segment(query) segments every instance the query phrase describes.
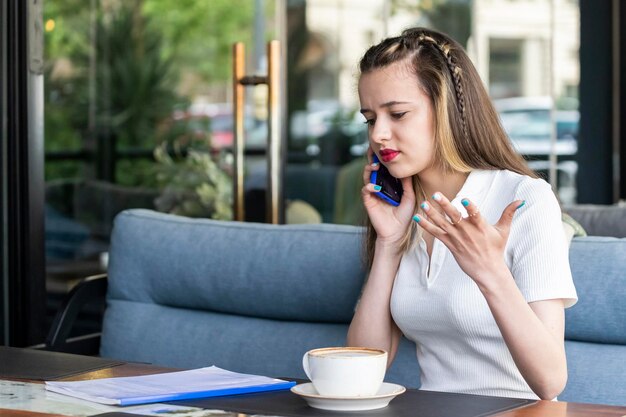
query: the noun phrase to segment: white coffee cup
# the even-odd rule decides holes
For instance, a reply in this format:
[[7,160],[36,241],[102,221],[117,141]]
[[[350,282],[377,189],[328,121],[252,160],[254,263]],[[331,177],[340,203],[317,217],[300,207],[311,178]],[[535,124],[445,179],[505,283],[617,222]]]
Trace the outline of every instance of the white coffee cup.
[[387,364],[387,354],[386,350],[358,347],[330,347],[310,350],[303,357],[303,367],[306,374],[319,394],[324,396],[341,397],[363,397],[376,395],[381,386],[385,375]]

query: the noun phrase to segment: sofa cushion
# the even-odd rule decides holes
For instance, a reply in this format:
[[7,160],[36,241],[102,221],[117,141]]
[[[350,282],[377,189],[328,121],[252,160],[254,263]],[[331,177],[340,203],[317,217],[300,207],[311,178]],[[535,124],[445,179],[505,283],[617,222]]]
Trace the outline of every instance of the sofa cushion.
[[216,221],[207,219],[193,219],[145,210],[128,210],[116,217],[112,238],[109,271],[109,299],[138,301],[169,306],[272,319],[340,323],[349,323],[365,276],[361,253],[361,237],[363,229],[357,227],[325,224],[280,226],[264,224]]
[[579,298],[577,304],[566,310],[566,326],[565,333],[566,339],[600,343],[626,344],[626,239],[607,237],[581,237],[573,239],[570,249],[570,263],[573,277]]
[[624,383],[626,374],[626,346],[619,345],[566,341],[565,345],[566,349],[568,366],[568,381],[565,389],[558,398],[563,401],[581,402],[620,405],[626,405],[626,384]]
[[563,211],[562,215],[562,219],[563,227],[569,244],[574,237],[580,237],[587,236],[586,232],[580,224],[569,215]]

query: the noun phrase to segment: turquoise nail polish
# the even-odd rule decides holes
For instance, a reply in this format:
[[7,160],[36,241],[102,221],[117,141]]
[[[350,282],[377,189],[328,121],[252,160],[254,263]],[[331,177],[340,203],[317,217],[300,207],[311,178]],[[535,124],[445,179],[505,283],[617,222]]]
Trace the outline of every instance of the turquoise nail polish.
[[370,164],[372,165],[370,166],[374,167],[378,166],[378,163],[376,162],[374,162]]
[[470,203],[468,199],[462,199],[461,202],[464,207],[467,207]]
[[420,218],[418,215],[414,215],[413,218],[414,221],[419,223],[421,219]]
[[379,185],[375,185],[374,188],[375,191],[379,191],[383,188]]
[[521,202],[516,208],[516,210],[524,206],[526,202],[525,200]]
[[429,206],[427,202],[424,202],[420,204],[420,206],[424,211],[425,209],[425,211],[429,209]]
[[436,193],[432,195],[432,199],[434,199],[436,201],[440,201],[441,199],[441,195],[438,193]]

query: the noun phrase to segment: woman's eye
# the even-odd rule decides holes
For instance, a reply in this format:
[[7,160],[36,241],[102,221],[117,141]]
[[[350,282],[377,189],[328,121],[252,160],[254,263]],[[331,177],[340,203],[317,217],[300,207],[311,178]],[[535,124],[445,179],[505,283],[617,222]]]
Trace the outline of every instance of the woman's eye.
[[400,119],[409,112],[394,112],[396,113],[392,113],[392,117],[395,119]]
[[364,123],[369,126],[373,126],[375,122],[375,119],[366,119]]

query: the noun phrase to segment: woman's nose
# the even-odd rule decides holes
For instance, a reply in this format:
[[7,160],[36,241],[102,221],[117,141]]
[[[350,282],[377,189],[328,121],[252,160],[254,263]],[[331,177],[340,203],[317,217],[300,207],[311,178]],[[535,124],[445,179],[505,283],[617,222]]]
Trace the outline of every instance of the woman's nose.
[[391,139],[391,133],[388,125],[381,121],[377,121],[372,128],[370,132],[370,136],[371,140],[377,143],[381,143],[383,141]]

